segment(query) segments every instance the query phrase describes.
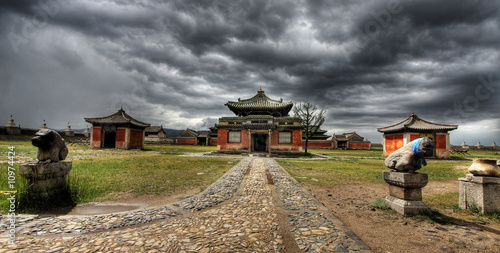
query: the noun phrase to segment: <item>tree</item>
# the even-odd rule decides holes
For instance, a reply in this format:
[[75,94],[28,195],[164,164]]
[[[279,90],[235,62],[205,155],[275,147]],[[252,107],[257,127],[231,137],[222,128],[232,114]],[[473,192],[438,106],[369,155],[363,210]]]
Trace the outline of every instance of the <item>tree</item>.
[[309,102],[305,103],[301,103],[295,106],[293,111],[295,117],[302,119],[302,123],[304,127],[304,131],[303,132],[306,138],[305,151],[307,154],[308,146],[308,139],[314,135],[324,122],[325,120],[324,113],[325,115],[325,110],[321,109],[321,110],[317,112],[318,108],[313,104]]

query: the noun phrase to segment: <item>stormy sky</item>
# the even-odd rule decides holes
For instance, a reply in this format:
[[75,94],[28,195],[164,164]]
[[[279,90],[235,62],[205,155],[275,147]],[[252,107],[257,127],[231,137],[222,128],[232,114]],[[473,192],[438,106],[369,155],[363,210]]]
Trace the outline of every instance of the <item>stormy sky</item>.
[[439,123],[459,125],[460,129],[450,132],[452,144],[466,143],[474,146],[479,140],[483,145],[500,144],[500,2],[483,0],[348,0],[319,0],[303,1],[293,0],[145,1],[131,0],[99,1],[95,0],[51,1],[10,0],[0,2],[0,124],[5,124],[11,114],[21,127],[37,128],[45,119],[49,128],[63,129],[69,121],[74,129],[87,127],[84,117],[101,117],[114,113],[121,107],[138,120],[168,128],[205,130],[214,125],[219,117],[233,115],[224,104],[228,101],[252,97],[261,88],[272,98],[298,103],[310,102],[327,111],[324,128],[329,134],[355,131],[373,142],[381,142],[383,136],[375,129],[397,123],[408,117],[412,111],[423,119]]

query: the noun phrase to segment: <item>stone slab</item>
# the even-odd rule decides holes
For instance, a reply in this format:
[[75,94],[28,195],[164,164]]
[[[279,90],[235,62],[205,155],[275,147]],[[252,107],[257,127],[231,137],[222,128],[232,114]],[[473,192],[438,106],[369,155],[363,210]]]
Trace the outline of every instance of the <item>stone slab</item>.
[[421,201],[410,201],[401,199],[391,196],[387,196],[385,200],[388,205],[394,210],[399,213],[403,215],[407,215],[411,216],[418,215],[426,215],[431,213],[431,209],[430,208],[425,202]]
[[500,184],[500,177],[494,176],[476,176],[472,174],[467,174],[465,180],[482,184]]
[[421,188],[404,188],[392,185],[389,185],[389,194],[394,197],[405,200],[418,201],[422,201],[422,192]]
[[422,188],[427,185],[428,181],[428,174],[418,173],[397,172],[395,171],[383,171],[383,177],[384,179],[388,184],[405,188]]

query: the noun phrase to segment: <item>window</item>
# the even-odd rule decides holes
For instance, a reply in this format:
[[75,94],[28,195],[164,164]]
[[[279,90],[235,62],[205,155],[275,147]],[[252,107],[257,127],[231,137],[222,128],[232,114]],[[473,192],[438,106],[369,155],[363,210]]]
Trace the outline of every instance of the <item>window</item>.
[[279,132],[279,143],[291,143],[291,132]]
[[228,138],[229,136],[229,138],[228,142],[233,143],[240,143],[241,141],[241,132],[239,131],[231,131],[230,130]]

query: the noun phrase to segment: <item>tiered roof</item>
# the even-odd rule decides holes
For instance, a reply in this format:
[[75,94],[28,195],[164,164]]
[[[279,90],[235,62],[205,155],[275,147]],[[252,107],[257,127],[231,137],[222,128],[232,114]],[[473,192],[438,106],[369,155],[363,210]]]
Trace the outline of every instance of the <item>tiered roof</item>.
[[420,118],[412,112],[410,117],[396,124],[389,126],[376,129],[381,133],[397,132],[414,130],[415,131],[449,131],[457,129],[459,125],[449,125],[433,123]]
[[[251,114],[266,114],[266,113],[271,115],[276,112],[280,112],[280,116],[287,116],[289,112],[293,106],[293,102],[283,102],[283,99],[278,100],[274,100],[270,98],[260,89],[257,94],[253,97],[249,99],[240,100],[239,98],[237,102],[228,101],[225,105],[238,116],[245,116]],[[243,112],[246,115],[242,115]]]
[[93,124],[99,124],[97,125],[108,124],[129,124],[133,126],[144,128],[150,126],[150,124],[139,121],[133,118],[129,115],[121,108],[118,112],[111,115],[105,117],[93,118],[84,118],[86,122]]

